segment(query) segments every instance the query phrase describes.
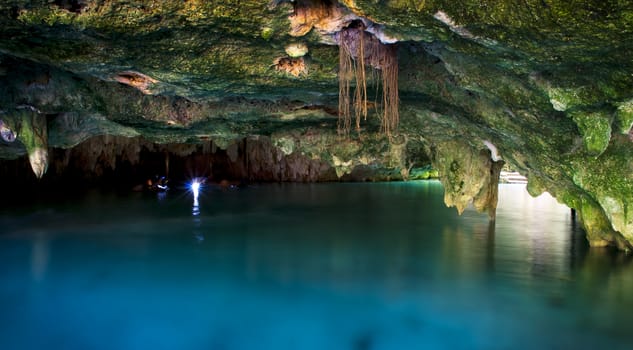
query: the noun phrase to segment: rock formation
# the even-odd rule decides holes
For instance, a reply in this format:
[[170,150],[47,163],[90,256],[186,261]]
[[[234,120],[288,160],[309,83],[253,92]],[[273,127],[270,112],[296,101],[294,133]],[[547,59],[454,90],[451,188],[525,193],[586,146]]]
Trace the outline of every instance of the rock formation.
[[[244,176],[271,180],[384,179],[408,177],[412,166],[421,168],[432,162],[446,186],[446,202],[460,209],[473,199],[476,207],[494,213],[496,179],[501,161],[528,177],[530,194],[547,191],[579,213],[592,246],[610,245],[629,250],[633,241],[633,48],[633,10],[627,1],[587,1],[582,3],[559,0],[489,1],[409,1],[327,0],[259,1],[254,0],[160,1],[85,0],[81,1],[2,1],[0,5],[0,167],[4,179],[22,176],[55,177],[66,168],[100,166],[103,171],[122,164],[146,161],[152,151],[173,156],[168,164],[176,166],[181,148],[190,156],[208,157]],[[351,31],[377,45],[393,48],[398,70],[389,73],[397,88],[365,69],[355,69],[357,78],[347,80],[345,68],[340,66],[341,38]],[[355,126],[362,132],[341,136],[337,132],[339,115],[364,119]],[[385,66],[354,50],[348,52],[357,65]],[[349,89],[350,103],[339,104],[339,81],[342,76]],[[29,162],[33,175],[21,172]]]

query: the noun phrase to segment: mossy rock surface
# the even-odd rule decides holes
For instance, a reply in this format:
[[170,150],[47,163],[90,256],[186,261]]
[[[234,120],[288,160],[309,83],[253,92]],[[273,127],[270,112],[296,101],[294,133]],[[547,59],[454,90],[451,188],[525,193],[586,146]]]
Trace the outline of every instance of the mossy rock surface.
[[[205,144],[210,140],[223,149],[246,137],[265,137],[286,157],[304,157],[329,163],[340,177],[371,173],[382,179],[434,177],[433,170],[419,169],[430,165],[434,150],[456,159],[461,151],[442,145],[462,144],[476,154],[492,145],[507,165],[530,178],[530,193],[550,192],[562,202],[581,211],[590,239],[623,247],[622,242],[633,242],[633,229],[631,225],[633,125],[633,5],[618,0],[573,2],[558,0],[495,1],[399,0],[389,1],[353,0],[326,2],[317,0],[277,1],[131,1],[127,0],[23,1],[0,2],[0,119],[13,119],[25,105],[36,109],[48,122],[48,147],[69,148],[94,136],[138,137],[160,144]],[[360,20],[384,41],[397,42],[399,67],[400,125],[392,140],[380,133],[380,88],[370,84],[368,94],[374,102],[358,133],[346,138],[337,134],[339,60],[336,29]],[[332,11],[313,12],[324,14],[307,34],[297,37],[291,35],[292,14],[297,8],[333,4],[345,15],[339,19],[326,18]],[[278,64],[287,57],[286,46],[299,42],[308,48],[298,75]],[[10,143],[0,140],[0,159],[11,159],[26,155],[29,137]]]

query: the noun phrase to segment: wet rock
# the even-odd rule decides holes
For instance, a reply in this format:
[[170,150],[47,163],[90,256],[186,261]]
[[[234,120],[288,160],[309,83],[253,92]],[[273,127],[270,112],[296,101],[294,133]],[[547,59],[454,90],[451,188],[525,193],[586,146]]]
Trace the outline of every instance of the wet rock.
[[0,119],[0,135],[2,139],[6,142],[14,142],[16,138],[16,133],[12,130]]
[[301,57],[306,55],[308,52],[308,46],[304,43],[293,43],[291,44],[290,44],[285,47],[285,51],[290,57],[295,58]]
[[[500,152],[505,162],[529,178],[530,193],[548,191],[582,215],[592,245],[609,244],[625,247],[633,238],[631,219],[633,130],[632,95],[633,50],[626,50],[633,22],[627,2],[581,3],[558,0],[531,3],[527,6],[503,6],[474,0],[425,2],[399,1],[271,1],[269,7],[252,0],[164,1],[146,5],[139,1],[60,1],[0,4],[0,65],[0,117],[5,125],[0,143],[0,162],[30,155],[37,175],[45,173],[46,160],[55,171],[59,163],[88,161],[85,166],[93,169],[126,168],[120,157],[135,161],[136,139],[143,139],[141,150],[179,153],[197,156],[200,167],[214,159],[213,171],[277,180],[347,179],[353,174],[361,178],[414,178],[416,168],[427,166],[430,155],[448,189],[449,201],[461,209],[471,200],[479,207],[492,208],[496,156],[493,148],[481,145],[486,140]],[[381,137],[381,97],[369,108],[360,135],[341,140],[336,133],[340,68],[337,34],[352,24],[381,43],[398,43],[393,52],[398,64],[399,123],[390,140]],[[26,129],[20,119],[32,113],[16,107],[29,104],[48,122],[48,139],[34,136],[40,122],[28,119]],[[309,56],[291,57],[285,47],[298,38],[310,49]],[[379,83],[380,77],[367,76],[367,97],[377,96],[372,83]],[[177,156],[169,161],[172,168],[178,165]],[[84,151],[83,144],[101,148]],[[403,147],[398,137],[407,138]]]
[[5,117],[4,127],[16,133],[18,139],[25,148],[28,155],[29,161],[34,174],[39,180],[45,174],[48,168],[48,128],[46,118],[40,111],[33,107],[28,105],[22,105],[8,113]]
[[587,151],[592,155],[597,156],[606,150],[607,147],[611,138],[611,118],[607,113],[600,111],[590,111],[576,110],[571,114],[573,119],[578,126],[583,138],[583,143]]
[[499,175],[504,162],[492,160],[490,151],[486,149],[479,150],[466,143],[458,141],[448,141],[436,146],[435,151],[432,155],[433,164],[438,170],[440,178],[445,188],[445,195],[444,200],[447,206],[451,207],[455,206],[460,215],[471,202],[478,211],[487,211],[491,219],[495,219],[498,196]]

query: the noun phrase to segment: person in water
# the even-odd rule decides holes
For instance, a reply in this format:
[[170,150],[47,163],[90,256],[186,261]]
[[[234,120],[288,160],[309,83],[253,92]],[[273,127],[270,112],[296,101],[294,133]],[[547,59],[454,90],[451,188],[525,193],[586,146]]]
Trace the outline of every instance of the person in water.
[[132,188],[132,191],[139,192],[147,191],[156,192],[165,192],[169,190],[169,181],[168,177],[155,175],[154,177],[149,178],[143,183],[137,185]]
[[163,192],[169,190],[168,184],[169,180],[164,176],[159,176],[157,175],[152,178],[147,179],[147,180],[145,184],[145,189],[150,191],[157,192]]

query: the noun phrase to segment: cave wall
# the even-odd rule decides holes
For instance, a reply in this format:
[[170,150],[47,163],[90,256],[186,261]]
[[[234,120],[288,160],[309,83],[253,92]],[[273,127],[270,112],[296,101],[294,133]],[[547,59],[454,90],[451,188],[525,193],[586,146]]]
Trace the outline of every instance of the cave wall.
[[[631,36],[633,32],[633,11],[626,1],[567,2],[562,0],[506,2],[492,1],[318,1],[165,1],[157,3],[109,0],[103,1],[10,1],[0,3],[0,117],[21,135],[15,143],[0,141],[0,159],[32,158],[31,168],[42,175],[44,154],[35,152],[33,126],[18,130],[16,123],[27,116],[47,119],[49,149],[70,149],[96,136],[139,137],[157,145],[214,143],[221,151],[236,147],[258,160],[258,168],[246,158],[224,163],[233,173],[263,178],[311,180],[320,177],[325,164],[333,169],[337,179],[410,178],[415,168],[433,162],[447,189],[447,204],[495,197],[488,189],[495,181],[477,184],[467,179],[473,175],[457,168],[495,175],[492,164],[500,160],[528,177],[530,193],[549,192],[579,213],[592,246],[613,245],[629,250],[633,241],[633,161],[633,96]],[[398,48],[399,126],[390,139],[380,133],[381,102],[371,101],[367,120],[363,120],[358,132],[345,137],[337,134],[340,32],[354,23],[364,25],[364,34]],[[271,146],[248,146],[251,139],[270,140]],[[370,85],[367,96],[374,96],[381,88]],[[465,166],[452,167],[442,159],[452,159]],[[467,192],[458,183],[473,183]]]
[[[92,137],[70,148],[52,147],[48,151],[46,176],[39,179],[30,169],[29,158],[26,154],[11,160],[0,160],[0,176],[7,183],[13,184],[8,191],[34,186],[42,190],[50,187],[81,188],[100,186],[111,186],[128,190],[158,176],[166,176],[174,183],[181,185],[194,178],[203,178],[214,183],[287,182],[366,181],[398,181],[410,179],[434,177],[433,170],[424,162],[420,163],[424,167],[406,169],[407,177],[403,178],[404,169],[397,166],[388,166],[382,163],[353,164],[337,165],[345,170],[336,170],[336,164],[303,153],[290,147],[287,138],[280,142],[265,136],[249,136],[221,146],[210,140],[203,143],[158,143],[139,137],[101,135]],[[398,152],[399,157],[406,157]]]

